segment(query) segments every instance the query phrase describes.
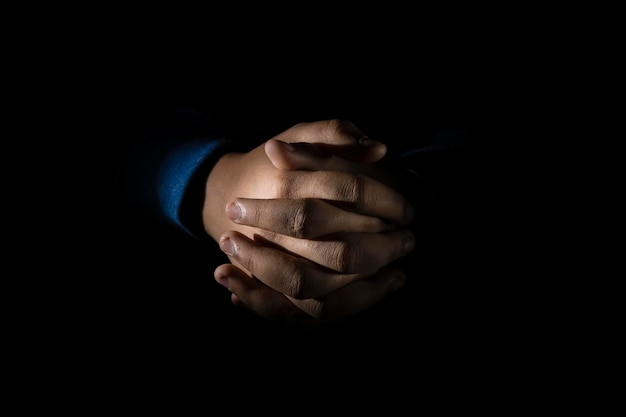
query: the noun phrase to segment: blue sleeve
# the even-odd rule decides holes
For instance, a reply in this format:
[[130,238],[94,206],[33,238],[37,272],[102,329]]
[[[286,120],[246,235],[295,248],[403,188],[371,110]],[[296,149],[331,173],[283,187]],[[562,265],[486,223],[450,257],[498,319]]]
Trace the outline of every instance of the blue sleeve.
[[[236,144],[220,135],[217,129],[203,113],[190,109],[177,109],[173,113],[165,116],[148,128],[142,131],[141,135],[132,143],[125,165],[125,195],[128,203],[159,222],[180,230],[198,239],[204,232],[201,227],[196,227],[183,214],[184,203],[193,187],[193,179],[197,174],[208,175],[211,167],[221,155],[229,151],[240,150]],[[199,221],[201,214],[201,206],[197,206],[194,214]],[[205,190],[197,186],[194,192],[202,194]]]

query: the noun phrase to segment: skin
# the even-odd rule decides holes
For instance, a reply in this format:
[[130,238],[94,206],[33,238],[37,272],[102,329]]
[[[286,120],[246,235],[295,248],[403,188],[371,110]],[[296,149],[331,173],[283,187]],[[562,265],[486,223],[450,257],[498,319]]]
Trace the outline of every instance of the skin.
[[231,299],[236,305],[243,305],[265,318],[290,323],[315,323],[357,313],[375,304],[404,285],[405,277],[402,271],[387,266],[414,249],[415,237],[404,227],[412,220],[413,210],[407,200],[394,189],[393,179],[377,163],[387,151],[384,145],[370,140],[352,123],[340,120],[328,120],[296,125],[247,153],[228,153],[218,161],[207,180],[203,217],[206,232],[215,239],[232,264],[219,265],[214,274],[215,279],[232,292]]

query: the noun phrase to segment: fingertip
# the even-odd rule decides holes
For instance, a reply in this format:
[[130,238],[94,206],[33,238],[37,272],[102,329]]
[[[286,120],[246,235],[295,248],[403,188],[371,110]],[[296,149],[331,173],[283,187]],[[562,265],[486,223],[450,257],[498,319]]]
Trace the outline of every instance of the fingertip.
[[400,270],[394,270],[391,275],[389,283],[389,288],[392,293],[397,291],[403,288],[406,284],[406,274]]
[[220,265],[215,269],[214,274],[214,278],[218,283],[226,288],[230,291],[231,290],[231,286],[230,279],[227,273],[227,265]]
[[376,141],[372,139],[367,136],[364,136],[359,139],[358,143],[362,148],[363,152],[363,163],[369,163],[376,162],[382,159],[386,154],[387,150],[387,146],[380,142]]
[[219,242],[219,246],[222,251],[229,256],[234,256],[237,247],[236,246],[233,242],[230,235],[226,233],[224,233],[220,238]]
[[286,143],[277,139],[270,139],[266,141],[264,146],[266,153],[270,152],[268,153],[280,152],[281,148],[283,148]]
[[229,264],[221,264],[223,265],[219,265],[214,271],[214,277],[217,281],[218,277],[224,276],[227,276],[227,268]]
[[245,306],[245,303],[234,293],[232,293],[231,296],[231,301],[233,305],[238,306]]
[[381,159],[386,155],[387,149],[387,145],[382,143],[379,143],[376,147],[378,150]]
[[295,146],[289,143],[285,142],[275,139],[270,139],[265,143],[264,148],[266,155],[270,160],[275,167],[281,169],[290,169],[291,167],[289,160],[288,152],[295,152],[296,150]]
[[274,159],[279,151],[278,147],[279,145],[277,140],[275,139],[271,139],[267,141],[266,141],[264,146],[264,150],[266,154],[266,155],[274,164]]
[[367,154],[368,156],[366,159],[366,163],[370,163],[379,161],[384,158],[387,152],[387,146],[384,144],[380,143],[369,149]]
[[403,243],[404,254],[406,255],[414,250],[416,245],[416,241],[414,235],[409,231],[406,237],[404,238]]
[[374,140],[367,136],[362,136],[358,141],[360,145],[367,147],[374,147],[378,145],[380,145],[383,143]]

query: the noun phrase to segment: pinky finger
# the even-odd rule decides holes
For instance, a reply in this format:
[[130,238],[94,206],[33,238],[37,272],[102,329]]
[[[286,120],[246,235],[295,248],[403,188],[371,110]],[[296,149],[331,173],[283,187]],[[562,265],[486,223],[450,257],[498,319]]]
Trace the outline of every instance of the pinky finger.
[[305,300],[291,299],[292,303],[319,320],[328,321],[359,313],[377,304],[390,295],[394,293],[404,286],[406,281],[406,276],[400,269],[389,269],[382,270],[376,275],[367,279],[360,280],[352,282],[329,294],[322,299],[309,299]]
[[235,305],[244,307],[261,317],[271,321],[278,322],[288,325],[314,324],[315,320],[311,316],[305,313],[297,307],[282,294],[272,289],[234,265],[230,264],[224,264],[217,267],[213,274],[216,281],[227,288],[231,291],[231,302]]

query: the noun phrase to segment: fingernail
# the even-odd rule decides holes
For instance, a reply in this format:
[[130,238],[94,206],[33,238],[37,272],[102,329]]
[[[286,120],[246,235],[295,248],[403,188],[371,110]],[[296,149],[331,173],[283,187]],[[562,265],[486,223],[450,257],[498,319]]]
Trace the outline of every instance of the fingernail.
[[359,138],[359,144],[363,146],[370,147],[371,147],[382,144],[380,142],[373,140],[370,138],[366,136]]
[[242,207],[238,202],[232,201],[230,202],[229,202],[226,209],[228,218],[234,221],[236,221],[241,218],[242,212]]
[[216,280],[219,284],[223,286],[229,290],[231,290],[229,277],[224,276],[219,276]]
[[413,235],[411,234],[405,238],[404,241],[404,249],[405,253],[408,253],[412,251],[415,247],[415,240]]
[[231,239],[227,237],[221,239],[220,243],[220,247],[223,252],[230,256],[234,256],[234,253],[236,248]]

